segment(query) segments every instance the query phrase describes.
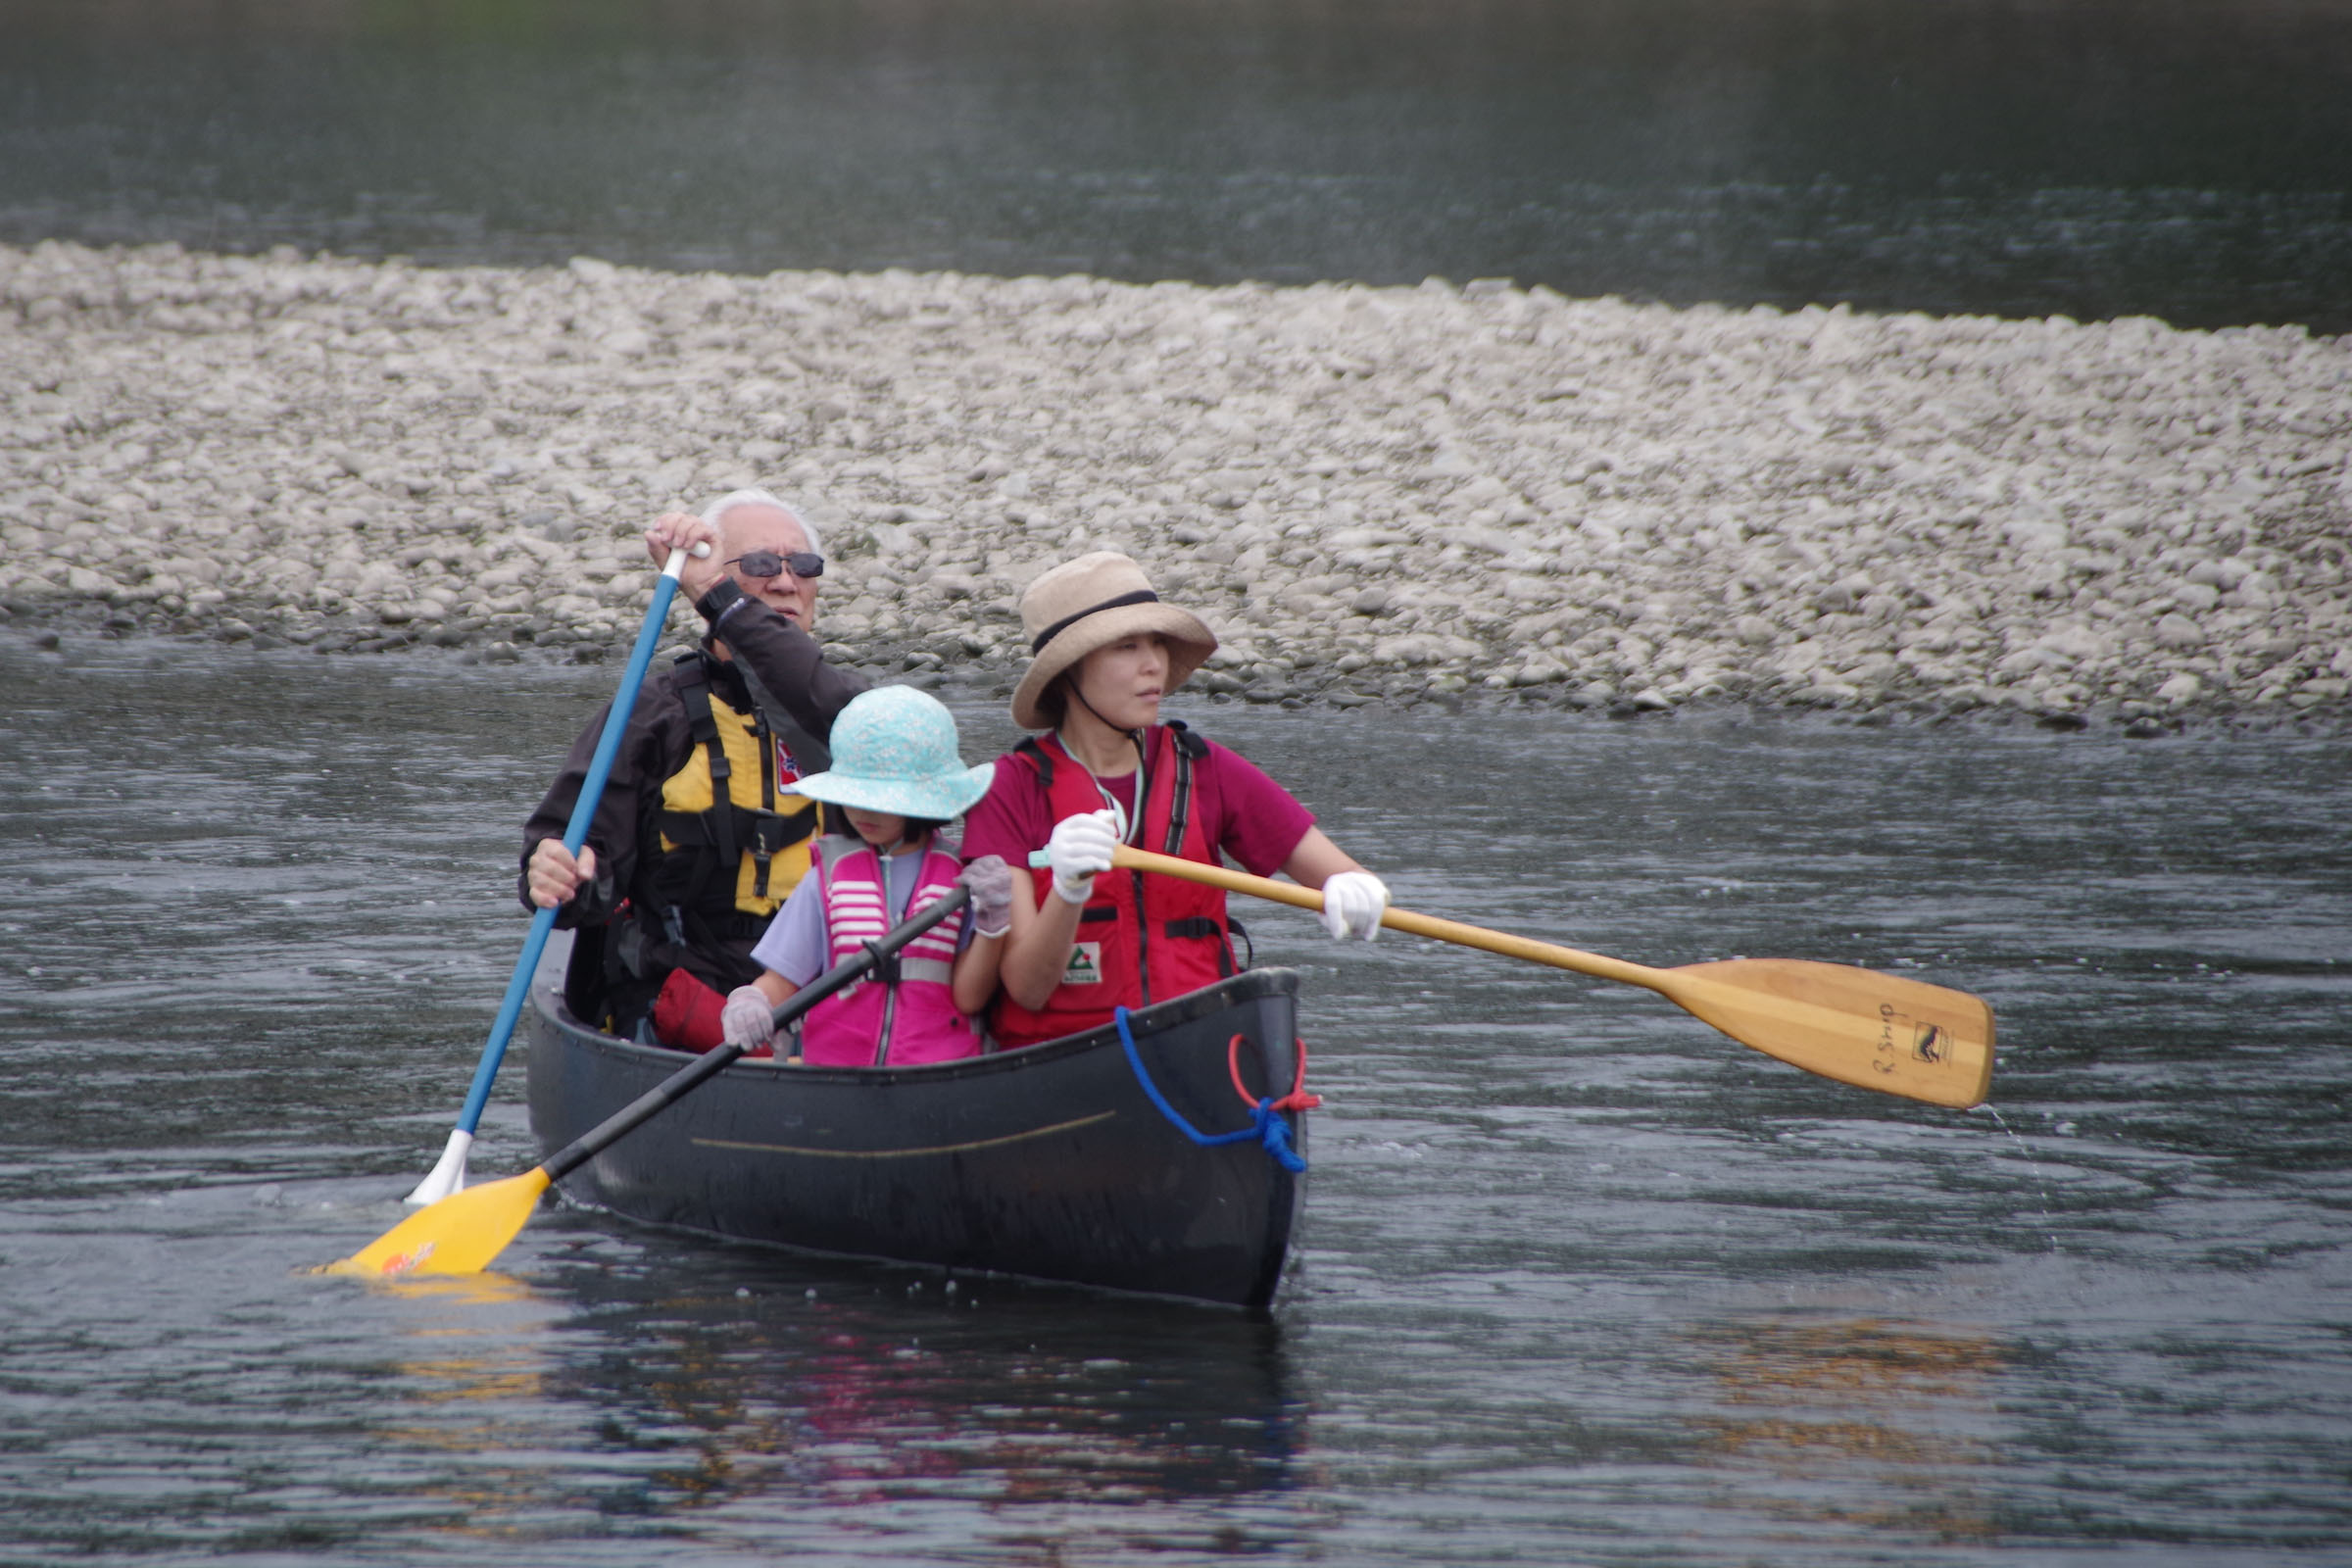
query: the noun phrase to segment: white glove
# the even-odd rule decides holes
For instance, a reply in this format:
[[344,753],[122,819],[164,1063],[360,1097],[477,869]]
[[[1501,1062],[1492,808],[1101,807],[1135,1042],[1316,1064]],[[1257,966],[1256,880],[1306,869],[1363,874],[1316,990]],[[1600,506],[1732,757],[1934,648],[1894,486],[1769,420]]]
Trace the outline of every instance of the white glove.
[[1352,934],[1371,942],[1377,937],[1382,917],[1389,904],[1389,893],[1384,883],[1369,871],[1351,870],[1332,874],[1323,885],[1324,904],[1320,918],[1332,938],[1343,939]]
[[1056,896],[1071,905],[1082,905],[1089,899],[1094,875],[1111,868],[1113,852],[1119,841],[1115,813],[1107,808],[1097,811],[1067,817],[1054,826],[1046,849]]
[[1001,939],[1009,929],[1012,893],[1011,870],[1001,857],[987,855],[963,866],[957,880],[971,890],[970,909],[975,936]]
[[774,1035],[773,1013],[775,1004],[758,985],[745,985],[730,992],[720,1015],[724,1044],[751,1049],[770,1042]]

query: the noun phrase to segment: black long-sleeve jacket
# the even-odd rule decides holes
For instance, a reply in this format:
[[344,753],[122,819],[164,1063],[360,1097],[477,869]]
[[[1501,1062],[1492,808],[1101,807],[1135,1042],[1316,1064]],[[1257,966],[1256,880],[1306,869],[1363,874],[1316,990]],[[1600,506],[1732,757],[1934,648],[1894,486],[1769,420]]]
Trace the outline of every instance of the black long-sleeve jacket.
[[[595,878],[559,910],[557,925],[565,929],[609,923],[625,897],[635,895],[643,905],[641,847],[652,840],[663,781],[683,766],[697,749],[679,688],[679,667],[668,665],[649,677],[640,693],[586,838],[597,858]],[[785,709],[791,720],[819,741],[828,738],[834,717],[869,682],[826,662],[816,640],[788,619],[749,597],[730,579],[720,579],[694,607],[728,650]],[[525,824],[520,862],[524,868],[539,841],[564,835],[610,710],[610,704],[576,738],[558,777]],[[725,939],[726,953],[689,954],[684,967],[717,989],[725,990],[746,961],[755,937]],[[722,662],[714,674],[721,698],[747,710],[751,701],[734,670]],[[528,909],[527,870],[517,878],[518,897]]]

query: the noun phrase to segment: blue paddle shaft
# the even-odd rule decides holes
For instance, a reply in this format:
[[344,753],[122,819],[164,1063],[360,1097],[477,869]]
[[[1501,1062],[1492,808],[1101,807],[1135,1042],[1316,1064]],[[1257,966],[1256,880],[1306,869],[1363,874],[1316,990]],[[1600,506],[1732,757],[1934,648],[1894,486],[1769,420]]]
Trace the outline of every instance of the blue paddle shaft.
[[[661,575],[626,670],[609,712],[563,840],[565,850],[576,857],[585,841],[678,584],[687,552],[673,550]],[[456,1126],[470,1137],[476,1130],[510,1038],[517,1022],[533,976],[559,910],[540,907],[535,916],[486,1044]]]

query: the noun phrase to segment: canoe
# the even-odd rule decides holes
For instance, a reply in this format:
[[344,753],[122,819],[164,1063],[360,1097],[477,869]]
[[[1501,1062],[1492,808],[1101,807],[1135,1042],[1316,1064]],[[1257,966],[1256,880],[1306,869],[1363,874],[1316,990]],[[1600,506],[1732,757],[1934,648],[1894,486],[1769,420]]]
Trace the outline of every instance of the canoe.
[[[1152,1098],[1114,1025],[1020,1050],[946,1063],[901,1068],[812,1068],[759,1060],[741,1061],[563,1179],[569,1199],[649,1224],[759,1244],[1263,1308],[1277,1289],[1303,1196],[1303,1179],[1277,1159],[1257,1133],[1211,1148],[1195,1143]],[[1129,1014],[1135,1056],[1169,1107],[1204,1137],[1250,1130],[1253,1099],[1284,1097],[1297,1079],[1296,971],[1266,967]],[[557,1151],[678,1068],[684,1056],[601,1033],[572,1017],[543,970],[530,1012],[527,1095],[532,1127],[544,1154]],[[1305,1154],[1302,1114],[1273,1111],[1298,1156]]]

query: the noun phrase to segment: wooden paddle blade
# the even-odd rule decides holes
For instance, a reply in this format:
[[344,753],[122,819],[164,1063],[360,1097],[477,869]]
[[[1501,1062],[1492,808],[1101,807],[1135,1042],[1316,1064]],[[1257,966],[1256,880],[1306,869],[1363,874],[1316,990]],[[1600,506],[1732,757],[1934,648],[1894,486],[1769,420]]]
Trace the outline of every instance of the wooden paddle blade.
[[416,1212],[353,1256],[326,1266],[321,1272],[380,1278],[477,1273],[498,1256],[527,1221],[551,1182],[543,1167],[520,1175],[468,1188]]
[[1971,994],[1853,966],[1796,959],[1758,958],[1716,961],[1661,970],[1660,993],[1742,1044],[1822,1076],[1872,1090],[1964,1109],[1982,1102],[1988,1093],[1993,1065],[1994,1019],[1988,1004]]
[[[1384,927],[1656,991],[1742,1044],[1822,1076],[1871,1090],[1961,1108],[1981,1103],[1989,1090],[1994,1024],[1988,1005],[1968,994],[1855,967],[1793,959],[1740,959],[1662,969],[1392,907],[1383,916]],[[1119,846],[1114,852],[1114,865],[1153,871],[1291,905],[1320,909],[1321,893],[1241,872]]]

